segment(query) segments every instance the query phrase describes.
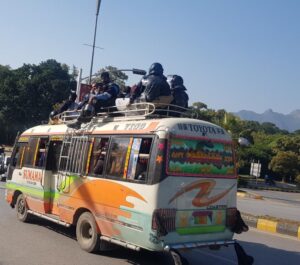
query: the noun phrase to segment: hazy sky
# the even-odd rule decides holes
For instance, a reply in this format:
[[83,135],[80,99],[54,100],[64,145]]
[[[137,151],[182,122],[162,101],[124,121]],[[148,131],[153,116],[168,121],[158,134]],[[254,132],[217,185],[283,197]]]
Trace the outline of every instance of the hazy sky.
[[[102,0],[99,18],[96,45],[104,48],[95,50],[94,72],[104,66],[111,65],[121,68],[140,68],[148,70],[149,66],[156,61],[162,63],[166,74],[178,74],[183,76],[191,102],[201,101],[207,104],[209,108],[236,111],[244,109],[251,110],[261,113],[269,108],[286,114],[300,107],[300,0],[157,0]],[[92,48],[82,44],[92,44],[95,20],[96,0],[0,0],[0,64],[17,68],[25,64],[37,64],[48,59],[56,59],[58,62],[83,69],[83,76],[89,75]],[[138,81],[140,77],[130,77],[128,85]]]

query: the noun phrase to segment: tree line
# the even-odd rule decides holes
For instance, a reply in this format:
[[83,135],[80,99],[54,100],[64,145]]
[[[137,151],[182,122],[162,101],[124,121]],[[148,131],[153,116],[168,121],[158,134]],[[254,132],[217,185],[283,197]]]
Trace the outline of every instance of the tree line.
[[33,126],[47,121],[49,114],[55,103],[60,102],[66,99],[69,93],[70,89],[76,89],[75,73],[71,73],[69,68],[66,64],[61,64],[54,60],[48,60],[37,65],[31,64],[25,64],[21,67],[14,70],[7,66],[0,65],[0,143],[12,144],[18,131],[22,131]]
[[[287,182],[296,182],[300,184],[300,130],[289,133],[288,131],[279,129],[275,124],[268,122],[261,123],[254,121],[250,121],[242,120],[238,117],[232,114],[227,112],[223,109],[219,110],[208,109],[206,104],[201,102],[196,102],[190,107],[191,111],[195,112],[200,119],[206,120],[219,125],[227,130],[232,136],[236,150],[237,159],[239,174],[249,174],[250,170],[251,162],[260,162],[262,166],[261,171],[261,176],[267,174],[277,179],[283,180]],[[238,141],[241,137],[247,139],[249,143],[247,146],[242,146],[238,144]]]
[[[51,59],[40,63],[39,65],[29,64],[25,64],[21,67],[16,69],[12,69],[8,66],[4,66],[0,65],[0,144],[12,144],[18,131],[22,132],[26,129],[31,127],[48,121],[48,117],[50,112],[57,103],[62,103],[68,96],[71,89],[76,90],[76,69]],[[238,168],[240,174],[249,174],[250,166],[251,161],[259,161],[262,165],[262,170],[261,175],[268,174],[292,182],[296,181],[300,182],[300,130],[290,133],[285,130],[281,130],[272,123],[266,122],[261,124],[254,121],[245,121],[223,109],[219,110],[209,109],[205,103],[197,102],[189,107],[190,111],[196,114],[199,119],[205,120],[219,125],[229,131],[234,139],[237,155]],[[127,79],[127,75],[117,71],[115,67],[109,66],[104,68],[111,71],[113,79],[120,85],[124,86]],[[241,146],[237,144],[240,137],[247,139],[250,144],[247,146]],[[104,69],[101,69],[97,72],[100,74]],[[99,81],[97,75],[93,79]]]

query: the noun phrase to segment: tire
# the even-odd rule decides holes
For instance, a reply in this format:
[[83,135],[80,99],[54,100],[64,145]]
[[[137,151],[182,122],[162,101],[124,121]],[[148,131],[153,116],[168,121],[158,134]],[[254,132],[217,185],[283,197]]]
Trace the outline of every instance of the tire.
[[172,265],[187,265],[190,263],[185,258],[181,256],[179,252],[175,250],[171,250],[170,253],[169,253],[172,260]]
[[28,208],[26,203],[25,198],[23,194],[20,194],[17,199],[16,203],[17,219],[23,222],[28,222],[30,219],[30,214],[28,212]]
[[79,218],[76,227],[76,234],[77,240],[81,248],[89,253],[98,251],[100,247],[100,237],[98,233],[97,232],[97,226],[95,220],[93,216],[90,212],[84,212]]

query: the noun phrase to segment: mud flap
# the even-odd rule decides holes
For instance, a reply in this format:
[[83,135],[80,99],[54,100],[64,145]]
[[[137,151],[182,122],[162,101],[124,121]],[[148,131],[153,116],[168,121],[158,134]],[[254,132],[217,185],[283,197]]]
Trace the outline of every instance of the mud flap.
[[249,228],[243,220],[241,216],[240,211],[237,210],[236,215],[236,221],[235,225],[232,229],[231,228],[232,232],[239,234],[243,232],[247,232],[249,229]]
[[244,250],[240,244],[236,242],[234,245],[234,246],[236,253],[238,261],[238,265],[252,265],[254,261],[254,258],[251,256],[246,254]]

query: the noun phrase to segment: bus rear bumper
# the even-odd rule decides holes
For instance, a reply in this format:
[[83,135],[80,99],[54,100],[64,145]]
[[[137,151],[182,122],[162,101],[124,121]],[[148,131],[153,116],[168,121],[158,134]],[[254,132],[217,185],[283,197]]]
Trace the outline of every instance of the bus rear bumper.
[[233,245],[237,242],[234,240],[219,240],[221,241],[203,242],[191,242],[175,244],[169,244],[164,247],[164,251],[169,251],[173,249],[178,250],[185,250],[189,249],[207,247],[216,248],[216,249],[222,246],[226,246]]

